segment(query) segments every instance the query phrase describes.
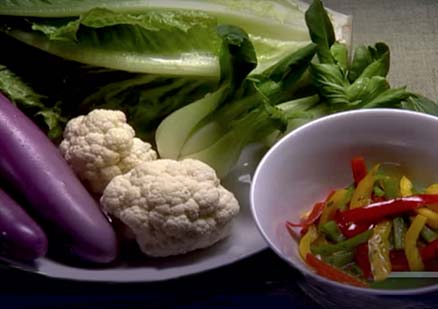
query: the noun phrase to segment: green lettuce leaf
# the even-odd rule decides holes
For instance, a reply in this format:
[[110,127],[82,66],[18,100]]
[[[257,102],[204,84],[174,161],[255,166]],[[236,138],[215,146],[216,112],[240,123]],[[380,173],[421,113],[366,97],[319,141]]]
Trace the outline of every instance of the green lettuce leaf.
[[171,11],[165,12],[156,11],[137,14],[118,13],[104,9],[96,8],[77,18],[50,19],[46,20],[30,19],[32,30],[25,26],[15,27],[11,23],[6,26],[12,29],[6,32],[11,36],[21,41],[63,58],[91,65],[126,71],[166,75],[203,76],[217,77],[218,69],[215,57],[219,49],[220,41],[215,32],[216,20],[201,12],[190,11],[176,12]]
[[220,41],[214,33],[217,24],[229,24],[239,26],[248,33],[255,48],[259,65],[256,71],[261,71],[286,55],[306,45],[310,40],[304,19],[303,6],[294,0],[214,0],[210,1],[192,0],[166,1],[153,0],[149,1],[131,0],[75,0],[71,1],[59,0],[13,0],[0,2],[0,15],[9,15],[3,19],[3,31],[16,38],[31,45],[64,58],[92,65],[133,72],[160,74],[218,77],[220,73],[218,55]]

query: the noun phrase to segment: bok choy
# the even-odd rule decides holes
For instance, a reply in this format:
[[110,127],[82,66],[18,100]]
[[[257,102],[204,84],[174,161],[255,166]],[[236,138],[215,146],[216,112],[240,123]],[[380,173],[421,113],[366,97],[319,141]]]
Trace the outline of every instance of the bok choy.
[[353,109],[382,107],[391,108],[402,108],[426,112],[438,116],[438,103],[411,92],[404,87],[392,88],[387,80],[390,63],[390,49],[385,43],[378,42],[373,46],[360,46],[355,49],[353,59],[349,63],[348,46],[336,40],[332,24],[327,13],[320,0],[314,0],[305,15],[311,38],[317,46],[318,63],[312,63],[310,69],[312,82],[321,97],[329,107],[330,112],[339,112]]
[[[260,74],[256,75],[243,76],[245,80],[241,81],[242,75],[242,65],[249,62],[234,63],[229,61],[226,53],[222,53],[221,62],[223,84],[219,89],[200,100],[179,109],[163,120],[157,129],[155,138],[159,155],[165,158],[180,159],[189,157],[201,160],[214,167],[220,178],[224,177],[234,165],[244,147],[253,142],[257,142],[277,131],[286,131],[289,118],[295,117],[297,113],[302,112],[309,107],[309,102],[313,105],[319,102],[319,98],[314,96],[289,102],[283,102],[289,98],[284,96],[288,89],[293,88],[300,80],[312,60],[316,50],[316,44],[309,45],[289,55],[273,66],[268,68]],[[241,44],[242,55],[252,55],[251,49],[254,47],[250,43],[245,47]],[[250,42],[243,32],[234,34],[243,42]],[[230,87],[240,83],[241,87]]]

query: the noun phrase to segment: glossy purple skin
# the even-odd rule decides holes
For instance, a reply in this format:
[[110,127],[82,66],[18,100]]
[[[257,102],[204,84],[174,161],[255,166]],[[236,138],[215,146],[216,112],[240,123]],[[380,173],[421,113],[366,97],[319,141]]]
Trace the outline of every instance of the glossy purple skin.
[[0,255],[9,258],[21,260],[33,260],[43,256],[46,254],[48,246],[47,238],[44,232],[38,224],[25,212],[23,208],[5,192],[0,188]]
[[56,238],[62,238],[63,245],[67,245],[70,251],[84,260],[97,263],[108,263],[114,260],[117,254],[117,242],[114,230],[96,202],[81,183],[63,158],[58,149],[36,125],[14,105],[0,93],[0,179],[4,180],[24,197],[33,211],[42,220],[41,225],[46,224],[57,233]]

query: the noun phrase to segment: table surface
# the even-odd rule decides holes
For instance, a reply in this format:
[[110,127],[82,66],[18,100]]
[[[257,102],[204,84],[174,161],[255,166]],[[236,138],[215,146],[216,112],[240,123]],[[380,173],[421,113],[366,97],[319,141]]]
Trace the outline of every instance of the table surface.
[[[306,287],[302,288],[300,275],[268,249],[260,253],[234,264],[200,274],[158,283],[128,284],[109,284],[74,282],[45,278],[41,276],[2,267],[0,271],[0,308],[27,307],[64,307],[97,308],[130,307],[144,305],[152,308],[177,306],[190,308],[201,307],[239,307],[244,306],[288,308],[319,308],[328,304],[318,297],[310,297]],[[394,86],[407,85],[410,90],[423,94],[435,100],[438,99],[438,12],[438,1],[432,0],[325,0],[324,4],[328,7],[353,16],[353,47],[362,44],[373,44],[379,41],[385,42],[390,46],[391,54],[390,82]],[[438,295],[422,296],[422,307],[432,307]],[[412,296],[410,305],[415,306],[416,298]]]

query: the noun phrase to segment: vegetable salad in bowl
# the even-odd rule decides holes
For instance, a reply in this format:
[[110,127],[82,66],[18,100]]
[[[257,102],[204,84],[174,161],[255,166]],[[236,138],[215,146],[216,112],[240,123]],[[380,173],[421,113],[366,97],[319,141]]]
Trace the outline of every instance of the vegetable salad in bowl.
[[405,175],[396,175],[388,171],[388,165],[376,164],[368,170],[363,157],[355,157],[351,161],[354,182],[350,187],[333,190],[323,202],[316,203],[312,210],[298,223],[287,222],[286,227],[293,233],[293,228],[300,227],[302,236],[299,242],[300,255],[310,267],[314,268],[318,274],[333,280],[365,288],[370,283],[384,280],[394,271],[436,271],[438,266],[438,182],[423,188],[416,187]]

